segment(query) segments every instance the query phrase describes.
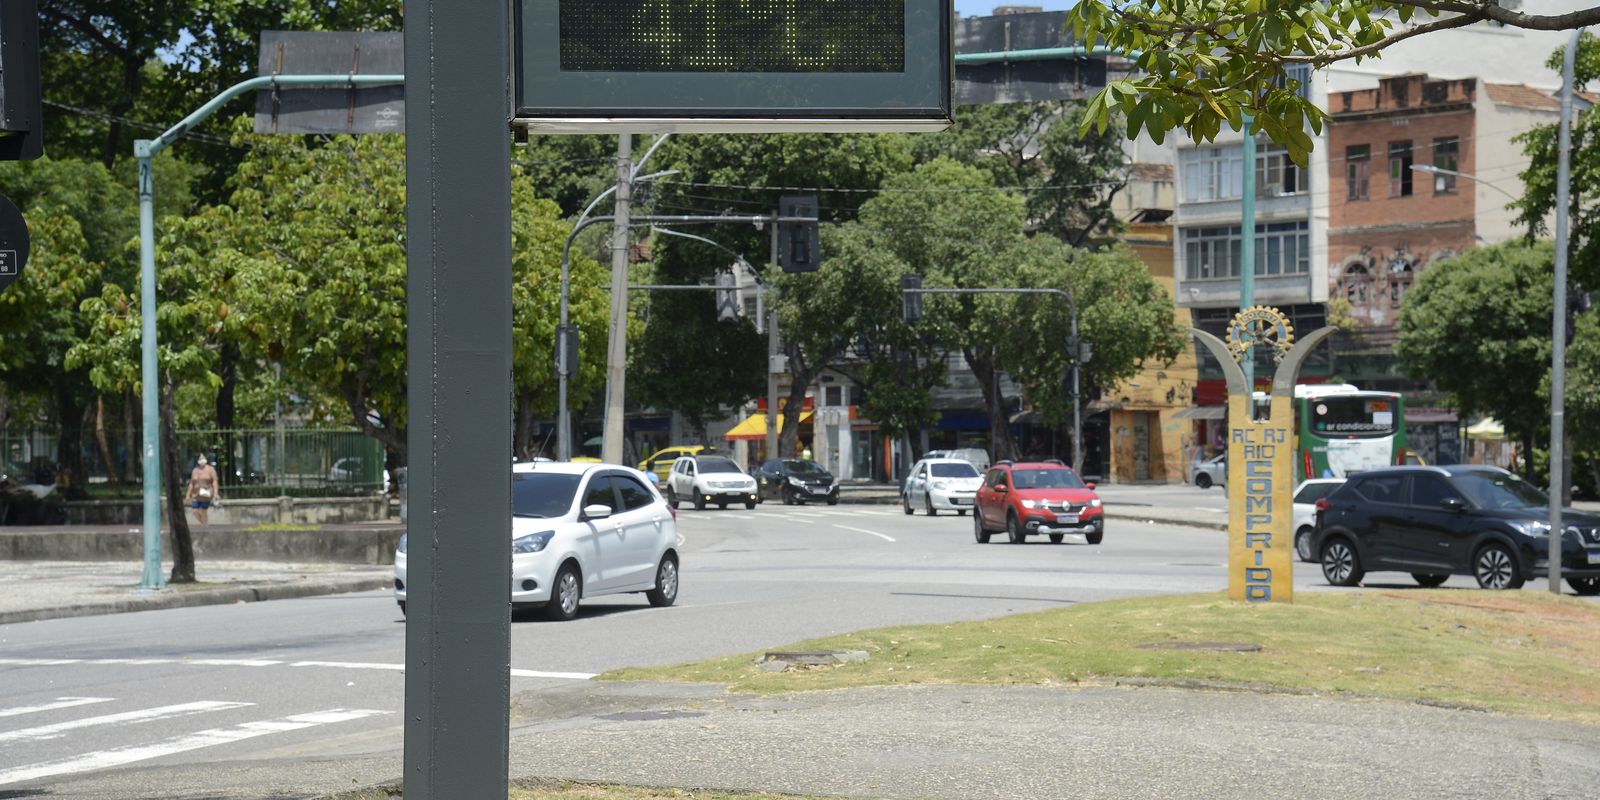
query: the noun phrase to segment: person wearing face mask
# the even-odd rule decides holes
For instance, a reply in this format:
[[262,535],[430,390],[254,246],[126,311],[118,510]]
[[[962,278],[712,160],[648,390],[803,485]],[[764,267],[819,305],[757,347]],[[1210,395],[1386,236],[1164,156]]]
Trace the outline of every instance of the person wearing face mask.
[[192,471],[188,486],[187,497],[198,523],[203,526],[208,524],[209,508],[220,499],[218,474],[203,453],[196,458],[196,465]]

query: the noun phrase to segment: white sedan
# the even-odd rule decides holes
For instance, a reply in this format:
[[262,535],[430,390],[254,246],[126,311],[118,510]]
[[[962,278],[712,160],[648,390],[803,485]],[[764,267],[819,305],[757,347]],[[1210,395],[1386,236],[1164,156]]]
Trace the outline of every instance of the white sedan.
[[1316,502],[1330,494],[1346,481],[1342,478],[1304,480],[1295,490],[1293,497],[1293,522],[1295,551],[1299,559],[1304,562],[1316,562],[1320,560],[1313,555],[1311,550],[1316,524]]
[[[670,606],[675,602],[679,585],[676,515],[639,470],[614,465],[595,463],[531,462],[512,466],[512,573],[509,595],[513,608],[544,607],[547,616],[558,621],[575,618],[582,598],[621,593],[644,593],[652,606]],[[395,597],[404,613],[407,596],[406,536],[402,536],[395,558]]]
[[970,461],[954,458],[925,458],[914,465],[902,492],[903,508],[907,515],[913,514],[916,509],[923,509],[931,516],[942,510],[953,510],[962,515],[974,507],[976,494],[983,479],[976,468]]

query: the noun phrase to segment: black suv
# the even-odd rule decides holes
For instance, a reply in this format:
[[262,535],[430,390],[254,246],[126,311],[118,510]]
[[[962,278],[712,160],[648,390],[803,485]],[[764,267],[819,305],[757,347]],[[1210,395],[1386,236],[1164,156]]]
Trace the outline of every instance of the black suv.
[[[1495,467],[1456,465],[1450,466],[1385,468],[1353,475],[1344,486],[1318,502],[1316,544],[1325,578],[1334,585],[1356,586],[1368,571],[1404,571],[1424,586],[1439,586],[1452,574],[1470,574],[1486,589],[1516,589],[1530,578],[1548,575],[1548,495],[1515,475]],[[1567,509],[1563,513],[1561,573],[1579,595],[1600,595],[1600,515]]]
[[839,501],[839,484],[832,475],[817,462],[803,459],[773,459],[764,463],[756,475],[761,497],[779,499],[785,504],[802,504],[809,500],[822,501],[835,506]]

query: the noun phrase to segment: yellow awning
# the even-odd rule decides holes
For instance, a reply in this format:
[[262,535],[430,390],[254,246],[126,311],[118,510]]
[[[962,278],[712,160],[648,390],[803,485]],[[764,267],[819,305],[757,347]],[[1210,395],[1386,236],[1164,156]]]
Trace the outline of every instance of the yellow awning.
[[1466,429],[1466,433],[1469,439],[1480,440],[1505,440],[1505,433],[1502,425],[1491,417],[1487,417]]
[[[758,413],[748,416],[723,436],[728,441],[744,440],[757,440],[765,438],[767,432],[766,417],[765,413]],[[814,412],[807,410],[800,415],[799,421],[802,425],[810,422]],[[781,412],[777,417],[778,430],[781,434],[783,426],[783,416]]]

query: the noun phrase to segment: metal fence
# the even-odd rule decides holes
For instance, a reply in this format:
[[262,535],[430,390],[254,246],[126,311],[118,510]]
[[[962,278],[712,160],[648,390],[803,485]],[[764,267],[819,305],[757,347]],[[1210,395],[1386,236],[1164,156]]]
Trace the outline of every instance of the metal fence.
[[[270,429],[184,430],[177,433],[179,463],[184,471],[191,469],[202,452],[218,471],[224,497],[323,496],[346,495],[386,491],[389,487],[382,444],[354,430]],[[84,431],[82,454],[85,476],[72,476],[72,480],[98,496],[137,495],[140,483],[139,438],[108,431],[104,452],[94,431]],[[16,483],[54,484],[58,479],[58,435],[52,430],[0,433],[0,474]]]

